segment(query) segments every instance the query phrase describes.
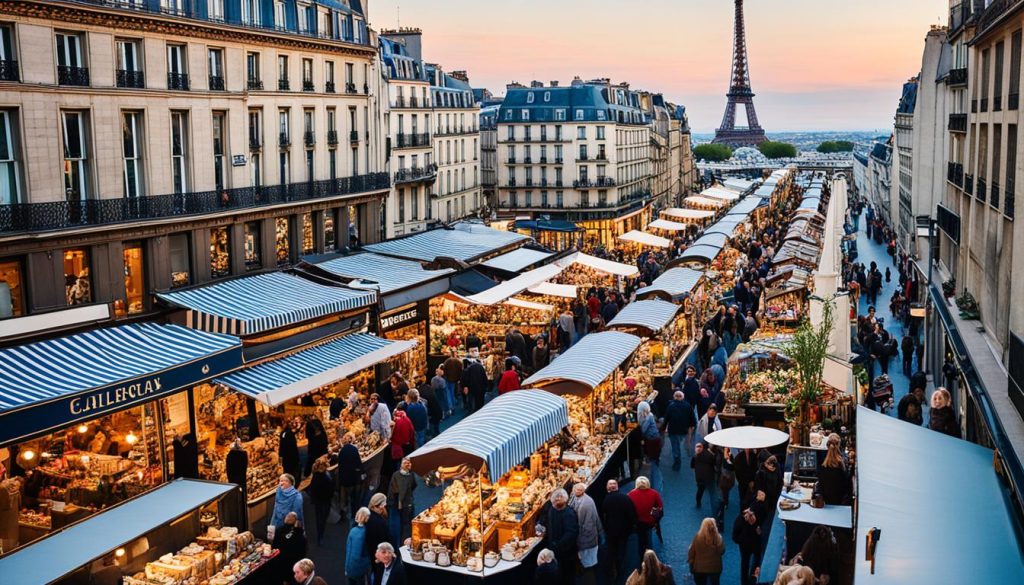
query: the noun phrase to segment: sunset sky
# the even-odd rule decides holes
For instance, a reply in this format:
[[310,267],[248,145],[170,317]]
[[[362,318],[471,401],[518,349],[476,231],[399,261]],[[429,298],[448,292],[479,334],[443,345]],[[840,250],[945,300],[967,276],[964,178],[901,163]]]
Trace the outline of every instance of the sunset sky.
[[[394,28],[400,15],[401,25],[423,29],[425,59],[451,69],[467,69],[472,84],[502,95],[506,83],[514,80],[526,84],[533,80],[568,82],[577,74],[584,79],[606,77],[667,95],[667,99],[686,105],[695,132],[711,131],[720,124],[728,82],[732,41],[733,1],[726,0],[409,0],[369,0],[370,21],[375,28]],[[947,22],[949,0],[746,0],[745,7],[752,85],[756,94],[755,103],[761,124],[769,131],[891,128],[902,82],[919,71],[924,37],[931,25]]]

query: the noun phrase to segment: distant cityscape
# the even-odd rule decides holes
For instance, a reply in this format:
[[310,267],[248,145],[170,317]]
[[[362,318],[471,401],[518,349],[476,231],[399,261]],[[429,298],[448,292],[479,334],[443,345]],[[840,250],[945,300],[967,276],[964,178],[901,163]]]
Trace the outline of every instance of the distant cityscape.
[[[864,152],[870,151],[871,146],[875,141],[888,139],[888,133],[875,130],[865,130],[863,131],[811,131],[771,132],[767,135],[769,140],[789,143],[794,145],[798,151],[804,152],[813,151],[824,141],[852,141],[855,145],[855,151]],[[710,142],[714,139],[714,132],[692,133],[694,146]]]

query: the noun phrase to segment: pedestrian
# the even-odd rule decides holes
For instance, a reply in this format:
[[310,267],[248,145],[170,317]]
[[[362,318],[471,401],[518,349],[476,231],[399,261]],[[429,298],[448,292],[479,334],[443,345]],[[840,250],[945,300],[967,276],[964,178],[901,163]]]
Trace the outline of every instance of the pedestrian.
[[642,555],[641,565],[634,571],[626,581],[626,585],[674,585],[675,582],[671,566],[661,563],[656,554],[653,550],[645,550]]
[[407,585],[407,580],[403,563],[396,553],[393,545],[387,542],[382,542],[376,546],[374,557],[375,561],[372,576],[372,585]]
[[456,401],[456,390],[463,373],[463,361],[453,355],[445,360],[443,364],[443,374],[446,380],[448,410],[447,414],[452,416]]
[[362,460],[357,447],[353,444],[354,436],[351,432],[347,432],[341,436],[341,448],[337,456],[337,464],[335,472],[335,478],[338,489],[338,497],[337,504],[339,516],[338,524],[344,522],[347,516],[355,517],[355,514],[362,502],[362,482],[363,478]]
[[721,420],[717,416],[717,406],[713,404],[707,407],[705,414],[700,419],[697,424],[695,434],[695,441],[699,443],[710,433],[722,430]]
[[560,568],[554,553],[551,549],[545,548],[538,553],[536,569],[533,582],[536,585],[558,585],[561,581]]
[[273,525],[274,529],[272,541],[272,546],[280,551],[278,556],[279,582],[289,582],[292,577],[292,568],[294,564],[305,556],[307,544],[304,531],[299,521],[299,516],[294,512],[288,512],[279,523]]
[[303,508],[303,497],[301,492],[295,488],[295,478],[290,474],[286,473],[279,476],[279,483],[275,493],[275,502],[269,525],[274,526],[280,525],[289,512],[294,512],[300,525],[304,525]]
[[637,409],[637,419],[641,437],[643,440],[643,451],[645,456],[645,460],[653,465],[657,465],[659,462],[662,445],[661,435],[655,418],[651,410],[651,405],[647,402],[639,402]]
[[331,507],[331,503],[334,491],[334,485],[327,472],[328,465],[326,455],[315,460],[311,468],[310,483],[307,490],[314,506],[315,517],[317,532],[316,537],[318,546],[322,546],[324,533]]
[[366,524],[370,517],[369,508],[363,507],[357,510],[353,517],[354,519],[353,525],[350,529],[347,537],[345,551],[345,573],[349,585],[365,585],[366,576],[370,570],[371,559],[366,550]]
[[380,400],[380,396],[377,392],[370,395],[370,401],[363,421],[368,425],[371,432],[376,432],[386,440],[390,440],[391,434],[391,424],[392,418],[389,407]]
[[961,438],[961,431],[957,416],[951,405],[951,397],[949,392],[943,387],[939,387],[932,394],[930,399],[929,422],[929,428],[957,438]]
[[715,511],[715,490],[716,470],[715,472],[716,459],[714,454],[704,444],[699,442],[694,446],[694,454],[690,461],[690,465],[693,470],[697,487],[696,496],[696,507],[700,508],[705,490],[711,490],[712,510]]
[[891,282],[891,275],[890,268],[886,266],[885,275],[885,282],[887,283]]
[[829,441],[825,458],[818,472],[818,477],[813,494],[822,496],[826,505],[848,505],[852,498],[852,481],[841,454],[838,440],[834,442]]
[[724,541],[713,518],[704,518],[697,533],[691,542],[688,551],[688,563],[696,585],[719,585],[721,574],[723,569],[722,560],[725,550]]
[[778,465],[777,458],[773,455],[769,455],[765,460],[755,475],[755,493],[759,492],[763,494],[764,506],[768,509],[773,508],[781,494],[783,481],[778,472]]
[[579,561],[582,568],[582,585],[592,585],[596,584],[595,568],[598,562],[598,549],[603,529],[595,502],[586,492],[586,485],[582,483],[576,483],[573,487],[573,494],[569,504],[576,512],[578,527],[577,545]]
[[637,521],[638,546],[641,555],[651,547],[651,531],[660,521],[664,513],[664,504],[660,494],[651,487],[650,480],[644,476],[638,476],[635,481],[635,487],[628,494],[634,505]]
[[398,523],[397,542],[403,542],[407,538],[411,537],[411,522],[415,514],[413,493],[417,486],[415,476],[411,472],[411,460],[407,457],[401,461],[399,472],[392,474],[388,490],[388,499],[391,506],[391,511]]
[[905,334],[901,342],[901,347],[903,355],[903,372],[905,376],[910,376],[912,372],[912,365],[914,354],[916,348],[915,343],[915,338],[908,334]]
[[536,344],[532,353],[534,371],[538,371],[547,366],[550,360],[550,350],[543,335],[536,338]]
[[284,422],[279,435],[279,443],[278,452],[280,465],[284,473],[291,475],[295,481],[301,480],[301,468],[298,447],[298,443],[294,427],[297,423],[297,420],[293,420]]
[[328,437],[322,423],[319,418],[312,416],[306,422],[305,429],[305,433],[307,441],[307,448],[306,463],[304,467],[304,476],[308,477],[312,471],[312,467],[316,460],[328,453]]
[[623,574],[623,566],[627,541],[636,528],[637,520],[636,509],[631,498],[619,490],[618,480],[610,479],[606,485],[606,494],[602,503],[602,519],[611,562],[612,578],[616,579]]
[[828,583],[839,576],[841,559],[839,551],[834,534],[829,527],[822,525],[817,525],[813,529],[800,551],[795,557],[795,561],[811,569],[820,583]]
[[235,437],[225,459],[225,465],[228,482],[239,486],[243,496],[242,501],[248,501],[246,496],[247,488],[248,453],[242,445],[241,438]]
[[444,417],[444,408],[440,401],[445,392],[442,378],[442,386],[439,388],[434,386],[432,382],[421,385],[420,394],[422,400],[426,402],[426,407],[428,415],[428,438],[432,438],[438,436],[440,432],[439,426]]
[[[394,427],[392,431],[390,445],[390,452],[392,465],[390,469],[393,470],[400,468],[400,464],[403,459],[412,453],[416,446],[416,432],[411,421],[402,410],[396,410],[394,414]],[[382,481],[382,486],[386,483]]]
[[553,551],[559,566],[564,569],[561,573],[561,584],[566,585],[573,585],[575,581],[575,572],[572,568],[576,566],[578,551],[577,545],[579,533],[578,519],[574,510],[568,506],[568,493],[563,489],[557,489],[551,494],[547,513],[540,516],[538,533],[544,536],[545,546]]
[[741,585],[754,585],[758,580],[760,572],[760,563],[762,544],[762,533],[761,526],[762,520],[759,515],[761,509],[760,505],[752,505],[737,516],[734,522],[732,532],[732,540],[739,545],[741,559],[740,578]]
[[700,383],[696,377],[697,369],[693,364],[688,364],[685,369],[686,374],[682,384],[682,389],[684,396],[684,400],[693,407],[695,408],[700,398]]
[[448,382],[445,376],[445,371],[443,363],[435,369],[435,376],[431,379],[430,384],[436,399],[440,407],[442,420],[448,415],[452,405],[449,401]]
[[370,516],[366,523],[366,535],[364,543],[364,552],[369,557],[374,555],[379,544],[390,542],[390,533],[388,525],[387,496],[382,493],[376,493],[370,498],[369,505]]
[[426,435],[429,424],[429,417],[426,406],[420,400],[420,395],[418,390],[414,389],[409,389],[404,397],[405,405],[405,414],[412,424],[414,429],[416,440],[416,447],[422,446],[426,441]]
[[327,585],[327,582],[320,576],[316,574],[314,562],[307,558],[302,558],[292,566],[292,577],[297,585]]
[[681,468],[682,444],[685,438],[685,446],[688,454],[691,449],[694,428],[697,422],[692,405],[685,400],[683,391],[677,390],[666,408],[665,415],[666,426],[671,446],[673,458],[672,470],[677,471]]
[[733,460],[732,451],[729,447],[724,447],[719,450],[717,466],[719,470],[718,479],[718,486],[720,494],[719,506],[716,518],[719,522],[720,527],[724,526],[724,511],[728,506],[729,498],[731,490],[736,483],[735,466]]
[[911,392],[903,396],[897,404],[897,419],[919,426],[923,424],[922,400],[916,395],[919,393],[923,395],[923,389],[913,388]]
[[510,358],[506,358],[505,363],[505,369],[498,383],[498,391],[499,395],[503,394],[510,391],[518,390],[520,387],[520,379],[515,367],[515,362]]
[[464,368],[460,382],[462,389],[462,393],[466,400],[468,412],[475,412],[483,407],[485,395],[489,385],[486,371],[478,359],[470,359]]
[[753,489],[755,475],[759,466],[757,454],[753,449],[743,449],[734,459],[733,464],[738,490],[740,505],[746,505],[748,495]]

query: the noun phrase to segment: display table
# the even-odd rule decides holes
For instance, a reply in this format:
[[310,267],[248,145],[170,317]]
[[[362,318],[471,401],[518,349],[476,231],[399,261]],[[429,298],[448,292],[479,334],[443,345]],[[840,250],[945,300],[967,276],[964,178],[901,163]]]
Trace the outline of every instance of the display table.
[[412,560],[408,546],[401,546],[400,552],[409,583],[429,583],[433,585],[456,584],[484,581],[491,583],[501,583],[518,584],[532,581],[536,565],[536,556],[541,548],[539,543],[534,545],[520,561],[499,560],[497,566],[484,568],[483,572],[467,570],[467,568],[453,565],[445,567],[423,561]]
[[[838,538],[843,539],[852,538],[852,506],[827,505],[823,508],[814,508],[804,501],[799,508],[792,510],[777,509],[777,515],[785,524],[786,550],[786,559],[792,559],[801,549],[815,526],[822,525],[831,527]],[[801,490],[787,494],[783,494],[779,501],[788,499],[803,500],[803,495]]]

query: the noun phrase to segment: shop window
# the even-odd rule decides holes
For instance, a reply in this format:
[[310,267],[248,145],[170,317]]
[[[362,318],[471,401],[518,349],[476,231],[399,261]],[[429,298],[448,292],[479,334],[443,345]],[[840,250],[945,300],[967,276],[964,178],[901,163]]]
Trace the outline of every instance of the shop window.
[[21,261],[17,259],[2,259],[0,263],[0,319],[21,316],[25,314],[25,299],[23,269]]
[[154,417],[159,419],[163,434],[163,454],[164,472],[167,478],[177,477],[185,470],[175,469],[175,461],[188,461],[187,453],[191,450],[191,446],[187,444],[189,440],[195,443],[195,437],[188,437],[191,433],[188,399],[188,392],[179,392],[156,402],[155,407],[156,413]]
[[324,214],[324,232],[325,250],[330,251],[336,249],[337,243],[335,232],[335,217],[334,219],[335,211],[333,210],[327,210]]
[[216,278],[229,275],[231,270],[230,265],[230,244],[229,229],[226,225],[220,227],[212,228],[210,234],[210,267],[211,277]]
[[123,257],[124,277],[126,306],[120,307],[119,314],[136,314],[144,311],[144,272],[143,249],[141,242],[124,244]]
[[70,306],[92,303],[91,282],[88,249],[69,249],[64,251],[64,269],[66,302]]
[[302,226],[302,254],[305,255],[313,254],[315,250],[314,245],[314,233],[312,215],[311,213],[306,213],[301,216]]
[[168,236],[171,273],[171,288],[185,286],[191,283],[191,268],[190,245],[189,234],[185,233],[181,233]]
[[289,264],[290,258],[289,223],[288,217],[280,217],[275,219],[275,236],[276,262],[278,266]]
[[248,222],[244,224],[244,242],[245,264],[247,270],[255,270],[262,267],[261,254],[261,240],[260,223],[255,221],[253,222]]

